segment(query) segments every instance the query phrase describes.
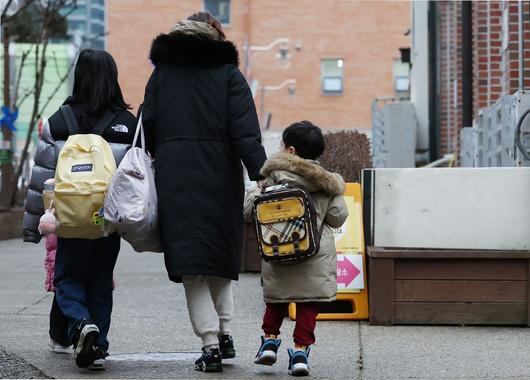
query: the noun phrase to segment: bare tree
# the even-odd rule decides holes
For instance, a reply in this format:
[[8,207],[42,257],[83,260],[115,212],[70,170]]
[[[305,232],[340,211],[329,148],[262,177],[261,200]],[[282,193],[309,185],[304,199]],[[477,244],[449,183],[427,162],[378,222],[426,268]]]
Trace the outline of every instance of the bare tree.
[[12,18],[18,16],[16,15],[37,0],[26,0],[18,1],[10,0],[2,1],[1,14],[0,18],[2,23],[9,22]]
[[[9,27],[13,19],[16,19],[17,15],[30,5],[36,0],[27,0],[23,1],[15,0],[1,0],[1,7],[0,24],[2,28],[2,33],[4,77],[3,79],[4,89],[3,97],[4,99],[4,109],[11,111],[13,108],[11,103],[10,82],[9,47],[10,39]],[[10,204],[10,193],[13,188],[14,169],[11,154],[12,149],[9,149],[12,138],[12,132],[7,123],[3,123],[1,127],[3,144],[1,148],[2,157],[0,159],[1,177],[0,200],[0,209],[9,208]]]
[[[32,25],[33,29],[27,32],[26,39],[30,39],[31,47],[22,53],[18,70],[14,96],[12,104],[6,103],[11,109],[18,109],[21,104],[28,100],[32,101],[30,121],[23,149],[15,170],[2,170],[2,188],[0,192],[0,208],[11,208],[15,203],[18,190],[18,183],[28,156],[28,152],[34,130],[37,123],[46,107],[68,77],[73,67],[73,62],[69,67],[59,78],[59,83],[47,99],[42,100],[42,92],[49,58],[48,49],[50,38],[55,36],[59,19],[64,21],[66,16],[76,8],[78,0],[27,0],[20,4],[14,15],[7,16],[7,10],[14,0],[7,0],[6,7],[2,9],[2,23],[4,27],[4,39],[6,39],[5,32],[9,26],[23,10],[31,6],[34,14],[38,22]],[[19,97],[20,84],[26,61],[30,55],[34,56],[35,66],[33,72],[33,85]],[[9,83],[5,81],[5,85],[9,86]],[[56,64],[56,57],[52,57],[55,61]]]

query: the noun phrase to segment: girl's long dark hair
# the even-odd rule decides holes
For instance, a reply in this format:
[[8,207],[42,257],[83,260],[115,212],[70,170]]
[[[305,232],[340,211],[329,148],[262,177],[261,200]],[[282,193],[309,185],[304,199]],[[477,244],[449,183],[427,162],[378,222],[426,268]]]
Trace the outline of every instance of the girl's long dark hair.
[[108,52],[100,50],[85,49],[80,52],[75,68],[73,92],[73,99],[75,103],[83,103],[87,105],[86,113],[91,114],[101,114],[107,110],[119,110],[130,109],[130,107],[125,101],[120,87],[118,81],[118,72],[116,64],[113,58]]

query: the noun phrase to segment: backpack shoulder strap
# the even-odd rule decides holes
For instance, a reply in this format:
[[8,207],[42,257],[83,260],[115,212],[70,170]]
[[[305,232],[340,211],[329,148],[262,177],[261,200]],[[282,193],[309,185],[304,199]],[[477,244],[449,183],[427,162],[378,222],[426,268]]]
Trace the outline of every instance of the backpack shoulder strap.
[[[306,195],[307,199],[308,199],[310,212],[315,214],[315,220],[317,219],[316,210],[316,203],[314,199],[312,194],[308,191],[302,189]],[[325,219],[325,214],[324,217],[318,231],[319,238],[321,238],[326,224]]]
[[68,132],[69,135],[73,135],[78,133],[79,131],[79,126],[74,112],[71,106],[69,105],[62,105],[59,109],[61,115],[66,125]]
[[103,133],[110,125],[121,111],[109,110],[97,123],[92,129],[92,133],[98,135],[102,135]]
[[319,229],[319,236],[322,237],[323,231],[325,227],[326,223],[325,220],[323,220]]

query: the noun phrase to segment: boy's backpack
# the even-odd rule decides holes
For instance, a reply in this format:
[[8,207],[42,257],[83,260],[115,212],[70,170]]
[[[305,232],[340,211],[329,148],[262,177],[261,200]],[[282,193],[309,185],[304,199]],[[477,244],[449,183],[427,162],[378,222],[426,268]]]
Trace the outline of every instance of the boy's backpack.
[[317,225],[317,214],[313,198],[310,193],[302,189],[289,187],[288,184],[267,187],[264,192],[255,199],[253,206],[253,214],[258,240],[258,249],[262,258],[268,262],[301,261],[314,255],[319,251],[321,237],[324,226],[324,221],[319,229]]
[[59,153],[55,175],[55,184],[53,201],[58,221],[57,236],[65,238],[75,238],[96,239],[106,236],[114,230],[103,217],[103,207],[106,191],[116,170],[116,163],[110,146],[101,136],[117,115],[110,112],[101,119],[93,129],[91,134],[79,134],[78,123],[71,107],[67,105],[59,108],[68,128],[69,136],[64,146]]

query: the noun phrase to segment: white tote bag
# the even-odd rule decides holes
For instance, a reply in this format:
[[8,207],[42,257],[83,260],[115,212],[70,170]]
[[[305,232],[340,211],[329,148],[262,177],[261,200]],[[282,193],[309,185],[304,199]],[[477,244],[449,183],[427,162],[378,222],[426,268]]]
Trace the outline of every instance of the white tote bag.
[[[107,221],[115,226],[119,235],[132,245],[136,252],[162,252],[158,220],[158,212],[157,197],[154,178],[154,169],[152,160],[145,150],[145,139],[142,121],[142,115],[140,115],[132,146],[127,152],[121,162],[108,188],[104,204],[104,216]],[[136,146],[139,134],[141,138],[141,148]]]

